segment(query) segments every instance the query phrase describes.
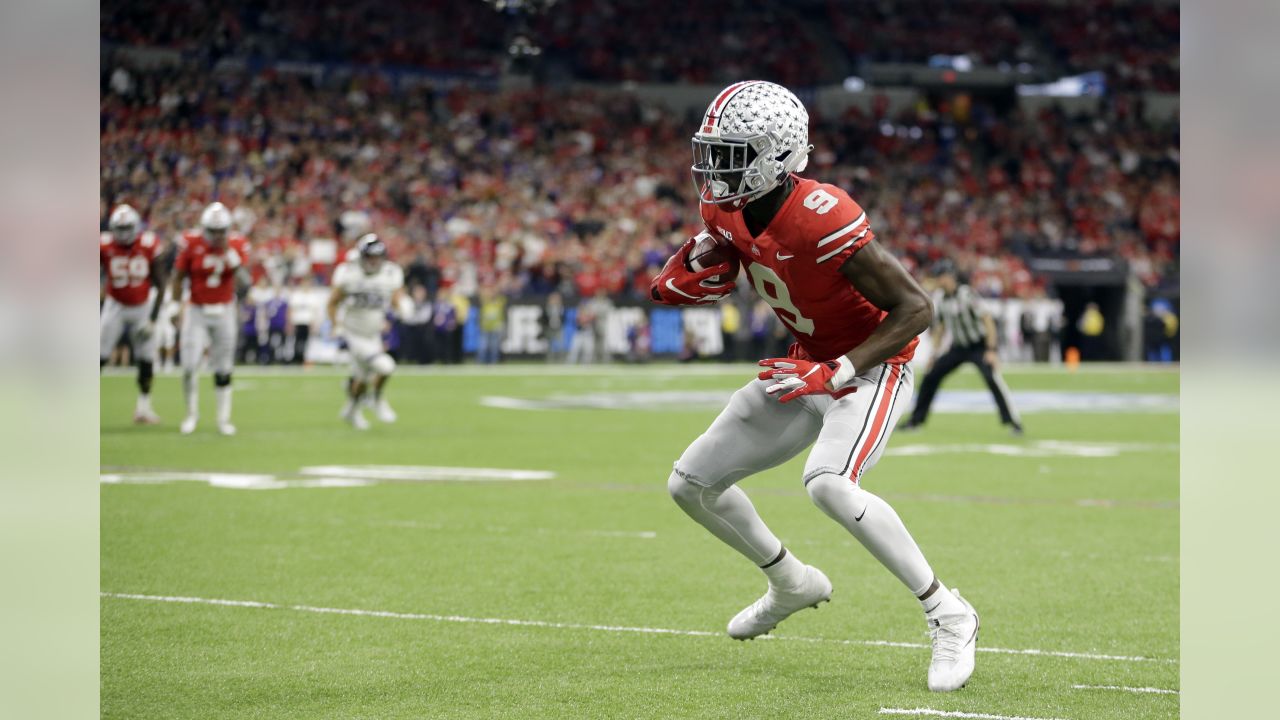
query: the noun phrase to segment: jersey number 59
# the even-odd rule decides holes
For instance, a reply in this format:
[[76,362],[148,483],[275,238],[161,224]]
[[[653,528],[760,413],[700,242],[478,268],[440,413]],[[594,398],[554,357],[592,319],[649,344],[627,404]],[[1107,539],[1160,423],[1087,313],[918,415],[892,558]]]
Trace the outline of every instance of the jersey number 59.
[[121,288],[132,285],[137,286],[145,279],[149,277],[150,268],[147,259],[138,255],[128,256],[121,256],[111,257],[109,264],[109,271],[112,287]]

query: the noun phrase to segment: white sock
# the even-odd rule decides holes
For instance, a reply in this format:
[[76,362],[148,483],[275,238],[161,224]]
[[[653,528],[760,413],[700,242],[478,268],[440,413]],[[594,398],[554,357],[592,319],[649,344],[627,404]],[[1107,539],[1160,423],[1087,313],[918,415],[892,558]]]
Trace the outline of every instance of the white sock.
[[183,389],[187,407],[187,413],[188,417],[198,417],[198,401],[199,397],[198,390],[197,379],[193,371],[184,371],[183,378]]
[[152,410],[150,397],[149,394],[140,393],[137,400],[136,408],[136,412],[149,412]]
[[232,398],[232,388],[229,386],[215,388],[215,393],[217,408],[217,421],[220,425],[229,423],[231,418]]
[[894,510],[884,501],[843,476],[827,473],[818,476],[809,481],[806,488],[811,498],[818,507],[848,530],[853,536],[918,597],[934,582],[934,573],[914,540]]
[[783,589],[791,589],[800,585],[804,578],[806,565],[797,559],[795,555],[784,547],[780,552],[783,556],[781,559],[766,567],[761,568],[768,578],[771,586]]
[[[965,612],[965,607],[947,587],[935,579],[929,586],[917,593],[917,597],[925,611],[927,617],[933,618],[943,615],[959,614]],[[936,581],[937,587],[926,597],[920,598]]]

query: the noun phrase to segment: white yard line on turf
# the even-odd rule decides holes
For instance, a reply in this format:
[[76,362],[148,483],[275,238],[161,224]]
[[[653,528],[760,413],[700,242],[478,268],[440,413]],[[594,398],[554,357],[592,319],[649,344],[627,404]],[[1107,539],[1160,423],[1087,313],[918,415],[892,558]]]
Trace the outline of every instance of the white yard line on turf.
[[976,713],[957,711],[946,711],[927,708],[915,708],[911,709],[895,708],[882,708],[878,712],[882,715],[928,716],[956,718],[966,718],[986,720],[1062,720],[1057,718],[1032,717],[1020,716],[1011,716],[983,713]]
[[1160,694],[1179,695],[1180,691],[1171,689],[1167,689],[1147,687],[1137,687],[1102,685],[1088,685],[1076,684],[1071,687],[1077,689],[1100,690],[1119,691],[1135,693],[1152,694]]
[[[498,618],[488,618],[343,608],[330,608],[301,605],[290,605],[256,601],[219,599],[182,596],[164,596],[128,593],[100,592],[101,597],[127,600],[285,610],[302,612],[445,622],[538,627],[560,629],[585,630],[702,637],[720,637],[724,633],[697,630],[585,624]],[[977,651],[998,654],[1134,662],[1178,663],[1178,659],[1030,649],[1015,649],[979,647]],[[846,640],[789,636],[762,636],[763,640],[791,641],[863,646],[928,649],[928,644],[875,640]]]

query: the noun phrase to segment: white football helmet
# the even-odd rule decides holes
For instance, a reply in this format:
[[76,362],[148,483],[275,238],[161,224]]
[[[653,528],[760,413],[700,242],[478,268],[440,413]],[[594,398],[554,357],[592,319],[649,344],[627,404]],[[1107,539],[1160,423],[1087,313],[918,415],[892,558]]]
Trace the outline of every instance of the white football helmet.
[[776,188],[790,173],[804,170],[811,147],[808,141],[808,114],[800,100],[784,87],[766,81],[746,81],[733,84],[721,91],[708,107],[699,130],[692,138],[694,161],[692,175],[702,203],[740,207]]
[[204,237],[208,240],[215,242],[220,242],[225,239],[232,225],[232,215],[225,205],[220,202],[214,202],[206,207],[201,214],[200,224]]
[[385,244],[375,233],[368,233],[359,238],[356,245],[359,256],[359,264],[366,274],[372,274],[381,269],[383,261],[387,258],[388,252]]
[[141,223],[140,215],[129,204],[121,204],[112,211],[109,220],[109,227],[110,231],[117,242],[125,245],[133,243],[137,236]]

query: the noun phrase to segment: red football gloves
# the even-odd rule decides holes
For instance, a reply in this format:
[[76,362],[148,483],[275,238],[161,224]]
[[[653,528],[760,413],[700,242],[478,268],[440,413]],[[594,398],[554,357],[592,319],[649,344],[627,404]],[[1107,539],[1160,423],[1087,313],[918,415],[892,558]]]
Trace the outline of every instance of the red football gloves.
[[780,402],[785,403],[805,395],[818,394],[829,394],[838,389],[856,375],[856,370],[846,357],[842,356],[835,360],[823,362],[819,362],[790,358],[773,358],[762,360],[758,363],[761,367],[771,368],[758,374],[759,380],[772,380],[777,381],[765,389],[766,393],[777,398]]
[[696,238],[690,238],[669,258],[661,272],[651,281],[650,292],[651,298],[656,302],[667,305],[690,305],[715,302],[729,295],[737,285],[734,280],[721,284],[707,284],[708,279],[730,271],[731,265],[727,262],[716,265],[695,273],[689,270],[687,264],[688,256],[696,243]]

